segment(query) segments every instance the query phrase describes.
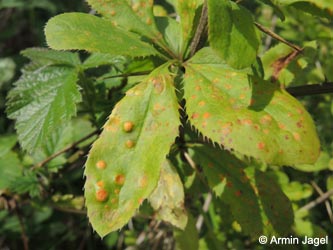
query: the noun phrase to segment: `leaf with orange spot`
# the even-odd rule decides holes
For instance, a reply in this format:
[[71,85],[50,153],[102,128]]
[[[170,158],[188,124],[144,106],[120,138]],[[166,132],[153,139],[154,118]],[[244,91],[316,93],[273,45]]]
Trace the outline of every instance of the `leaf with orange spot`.
[[[218,59],[214,60],[209,64],[206,58],[213,58],[214,54],[208,47],[198,52],[185,66],[186,72],[184,76],[184,96],[186,100],[186,109],[191,125],[205,136],[229,149],[233,149],[241,154],[254,157],[265,162],[280,165],[293,165],[303,163],[314,163],[318,157],[320,146],[315,127],[311,117],[301,104],[278,85],[251,76],[249,70],[235,70],[223,64],[218,63]],[[198,104],[205,101],[204,106]],[[245,94],[239,99],[241,93]],[[196,95],[195,99],[190,97]]]
[[262,233],[263,227],[258,200],[249,180],[249,178],[244,170],[245,164],[227,151],[211,147],[207,145],[197,145],[189,149],[193,152],[193,159],[203,170],[203,172],[207,179],[208,184],[210,187],[221,200],[224,203],[230,206],[234,218],[241,226],[243,231],[247,234],[257,236]]
[[174,168],[169,161],[165,161],[162,167],[159,181],[157,186],[153,192],[148,199],[150,203],[154,209],[157,213],[157,218],[165,221],[179,228],[184,229],[187,223],[187,214],[184,205],[184,194],[183,185],[177,172]]
[[[173,77],[168,70],[168,63],[155,70],[143,81],[128,91],[123,99],[115,106],[109,119],[104,126],[104,130],[97,141],[93,145],[86,163],[85,174],[86,178],[85,191],[86,205],[90,222],[99,235],[103,236],[124,226],[135,213],[144,199],[148,197],[156,187],[160,176],[160,172],[170,148],[178,134],[179,118],[177,99],[173,84]],[[124,132],[124,123],[131,121],[131,129]],[[158,104],[161,108],[158,113],[153,109]],[[129,146],[128,141],[134,142]]]
[[87,0],[88,4],[95,10],[104,17],[110,20],[113,25],[119,26],[123,29],[135,32],[141,35],[146,36],[152,39],[157,39],[162,37],[156,26],[155,21],[153,14],[153,0],[91,0]]

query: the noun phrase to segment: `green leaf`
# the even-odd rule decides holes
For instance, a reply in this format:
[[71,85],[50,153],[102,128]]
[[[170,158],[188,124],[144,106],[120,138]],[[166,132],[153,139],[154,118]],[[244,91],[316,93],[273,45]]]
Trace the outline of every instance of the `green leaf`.
[[185,1],[176,1],[175,4],[176,11],[179,16],[181,27],[181,52],[185,52],[187,47],[189,44],[191,36],[192,36],[195,31],[193,30],[195,25],[195,16],[199,9],[197,8],[204,2],[201,0],[189,0]]
[[37,70],[33,72],[25,72],[15,84],[15,88],[11,90],[8,96],[7,111],[9,118],[16,119],[16,126],[18,137],[22,147],[30,152],[43,145],[52,134],[56,130],[71,119],[76,113],[76,103],[81,100],[81,96],[76,84],[78,71],[73,68],[64,66],[49,66]]
[[260,41],[260,39],[254,25],[254,21],[251,13],[241,6],[228,0],[208,0],[208,15],[209,37],[210,46],[212,47],[214,51],[232,67],[239,69],[250,66],[255,60]]
[[[186,109],[191,125],[205,136],[228,149],[232,149],[244,155],[251,156],[265,162],[280,165],[291,165],[315,162],[318,157],[320,147],[314,124],[310,116],[301,104],[276,84],[270,83],[249,75],[244,71],[238,71],[221,64],[198,64],[189,62],[185,66],[186,72],[184,76],[184,87],[186,103]],[[198,54],[199,58],[205,54],[212,58],[209,48]]]
[[255,184],[261,204],[268,220],[263,222],[265,223],[263,224],[272,226],[275,232],[279,233],[281,235],[285,235],[291,231],[291,227],[294,221],[294,215],[291,203],[287,197],[283,192],[277,183],[269,176],[261,171],[255,170],[254,176],[255,180]]
[[156,27],[154,18],[153,13],[153,0],[114,0],[111,2],[108,0],[87,0],[88,4],[99,13],[103,16],[110,20],[114,26],[119,26],[124,29],[139,33],[140,34],[147,37],[157,39],[162,39]]
[[87,14],[81,13],[67,13],[56,16],[49,20],[45,28],[46,39],[49,46],[54,49],[59,50],[63,49],[68,50],[72,49],[85,50],[91,52],[95,52],[104,53],[112,55],[123,55],[133,57],[147,56],[160,54],[150,45],[140,40],[139,36],[129,32],[116,28],[109,22],[101,18]]
[[326,170],[329,168],[329,164],[330,158],[329,154],[325,152],[321,152],[319,157],[315,163],[313,164],[298,164],[293,167],[301,171],[308,172],[316,172],[324,170]]
[[17,142],[17,138],[16,135],[0,135],[0,157],[1,157],[9,152],[16,143]]
[[0,182],[0,190],[5,189],[7,189],[11,187],[11,183],[17,178],[22,175],[21,174],[22,169],[18,156],[13,152],[7,152],[7,153],[0,156],[0,177],[1,175]]
[[94,53],[88,57],[84,62],[83,65],[84,69],[93,68],[104,65],[112,65],[120,63],[124,63],[123,64],[126,62],[126,58],[122,56],[116,56],[116,57],[109,54],[95,53]]
[[196,228],[196,224],[195,219],[191,216],[189,216],[188,221],[188,222],[184,231],[180,231],[180,230],[175,231],[175,235],[176,245],[175,249],[178,250],[190,250],[188,249],[194,250],[198,250],[199,248],[199,237],[198,232]]
[[78,53],[75,53],[63,51],[56,51],[48,49],[42,48],[30,48],[22,51],[21,50],[21,54],[33,61],[37,61],[42,64],[44,65],[53,64],[63,64],[71,66],[76,66],[81,64],[81,62]]
[[282,0],[274,0],[275,4],[278,5],[288,5],[293,7],[297,9],[311,14],[320,17],[324,17],[329,19],[333,19],[333,5],[332,1],[324,0]]
[[165,158],[178,133],[179,120],[178,104],[173,84],[173,78],[168,69],[169,64],[165,64],[155,70],[143,81],[128,91],[123,99],[116,105],[99,138],[93,145],[86,164],[85,174],[86,178],[85,191],[86,204],[90,222],[99,235],[103,236],[124,226],[133,215],[144,199],[150,195],[157,185]]
[[183,185],[177,172],[174,168],[169,161],[165,161],[162,166],[159,181],[157,186],[148,199],[150,203],[154,209],[157,213],[157,218],[166,221],[179,228],[184,229],[187,223],[187,215],[185,210],[184,201],[184,190]]
[[220,197],[221,201],[229,205],[233,216],[240,225],[245,233],[257,236],[261,234],[263,226],[261,220],[259,205],[254,191],[252,188],[248,177],[244,171],[245,164],[227,151],[218,149],[204,145],[196,146],[190,149],[194,151],[195,154],[193,160],[202,167],[204,174],[207,178],[208,184],[219,198]]

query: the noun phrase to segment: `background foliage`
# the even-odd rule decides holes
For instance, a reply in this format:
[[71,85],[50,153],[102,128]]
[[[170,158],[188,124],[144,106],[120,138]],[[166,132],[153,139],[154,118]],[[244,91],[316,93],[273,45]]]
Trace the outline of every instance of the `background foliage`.
[[[232,212],[229,205],[238,206],[234,197],[225,193],[221,203],[200,180],[202,176],[193,172],[185,156],[174,155],[172,162],[182,174],[186,190],[185,203],[190,215],[185,231],[176,230],[171,225],[161,222],[151,215],[151,207],[145,202],[140,209],[141,213],[134,217],[124,229],[110,234],[101,240],[92,230],[88,223],[83,198],[83,166],[90,146],[114,106],[134,84],[143,78],[139,76],[116,78],[112,76],[135,71],[142,72],[151,70],[155,65],[144,59],[133,62],[129,58],[97,55],[89,57],[87,53],[71,52],[56,52],[40,48],[26,49],[32,47],[45,47],[44,26],[48,19],[59,13],[76,11],[88,13],[90,9],[84,1],[41,1],[1,0],[0,6],[0,113],[0,247],[4,249],[170,249],[222,249],[263,249],[251,235],[256,229],[246,225],[250,207],[242,206]],[[291,53],[292,49],[267,35],[263,35],[260,47],[266,79],[275,78],[287,87],[307,85],[333,81],[333,57],[332,4],[323,0],[303,4],[299,1],[248,1],[240,1],[255,16],[255,21],[267,27],[294,44],[306,48],[301,57],[295,58],[277,74],[270,65]],[[255,178],[265,204],[270,204],[272,197],[283,197],[276,193],[281,188],[291,202],[295,216],[292,233],[300,237],[306,235],[312,237],[333,234],[332,198],[311,209],[299,209],[333,187],[333,139],[332,128],[333,103],[331,94],[311,95],[311,91],[298,99],[303,103],[314,119],[321,142],[322,153],[316,164],[279,167],[264,164],[256,167],[269,176],[264,178],[252,168],[246,174]],[[275,228],[284,227],[283,223],[292,213],[279,217],[266,206],[265,215],[278,218],[273,221]],[[193,157],[194,161],[203,165],[207,148],[196,148],[195,156],[190,149],[187,156]],[[169,1],[156,1],[163,7],[156,10],[173,16],[174,12]],[[218,195],[222,188],[214,180],[215,172],[205,174],[210,177],[209,187]],[[228,158],[210,150],[211,157],[219,163],[219,157]],[[286,204],[286,200],[277,200],[270,205],[275,206]],[[241,174],[232,171],[226,175],[236,178]],[[260,216],[259,211],[251,210],[250,216]],[[250,200],[254,194],[249,193],[244,196]],[[149,53],[143,48],[135,53]],[[314,16],[302,11],[310,9]],[[332,239],[326,249],[332,249]],[[234,164],[236,159],[231,159],[229,164]],[[239,219],[237,223],[230,214]],[[17,120],[16,131],[13,119]],[[31,99],[32,94],[37,98]]]

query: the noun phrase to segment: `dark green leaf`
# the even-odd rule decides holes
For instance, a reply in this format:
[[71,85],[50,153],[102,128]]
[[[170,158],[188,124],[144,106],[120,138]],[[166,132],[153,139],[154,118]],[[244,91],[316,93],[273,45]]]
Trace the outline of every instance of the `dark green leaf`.
[[189,216],[187,225],[186,226],[184,230],[185,231],[178,231],[178,229],[175,233],[176,246],[175,250],[190,250],[188,249],[194,250],[198,250],[199,248],[199,237],[198,232],[196,228],[196,224],[195,219],[191,216]]
[[21,164],[18,157],[16,153],[12,152],[7,152],[7,153],[0,156],[0,177],[1,175],[0,182],[0,190],[10,188],[13,181],[20,176],[21,176],[22,169]]
[[263,226],[261,220],[259,205],[254,191],[249,181],[249,178],[244,171],[245,164],[229,153],[229,152],[206,146],[207,145],[202,145],[191,148],[195,153],[193,160],[201,166],[206,177],[209,185],[222,202],[228,204],[235,220],[241,225],[243,232],[256,236],[261,235]]
[[44,65],[51,64],[63,64],[71,66],[76,66],[81,64],[78,53],[67,52],[65,51],[56,51],[48,49],[42,48],[30,48],[22,51],[21,54],[28,58],[32,61],[36,61]]
[[32,72],[28,72],[22,75],[20,79],[15,84],[16,87],[8,94],[9,99],[7,109],[9,118],[16,119],[16,127],[19,140],[23,148],[29,151],[33,151],[44,143],[45,145],[47,139],[62,125],[70,120],[76,113],[76,103],[82,99],[76,83],[77,79],[77,72],[74,68],[66,67],[48,66]]

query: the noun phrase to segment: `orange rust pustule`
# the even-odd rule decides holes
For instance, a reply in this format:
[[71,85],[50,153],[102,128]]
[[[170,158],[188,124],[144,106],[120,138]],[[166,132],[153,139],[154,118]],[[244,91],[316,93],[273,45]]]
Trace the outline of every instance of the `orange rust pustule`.
[[106,162],[102,160],[100,160],[96,163],[96,167],[99,169],[105,169],[107,166]]
[[130,121],[125,121],[127,122],[124,122],[123,126],[123,130],[126,132],[130,132],[132,131],[134,127],[134,123]]
[[115,178],[115,183],[119,185],[123,185],[125,181],[125,176],[122,174],[118,174]]
[[98,191],[97,189],[95,196],[97,201],[102,202],[106,201],[108,197],[108,192],[104,189],[99,189]]

